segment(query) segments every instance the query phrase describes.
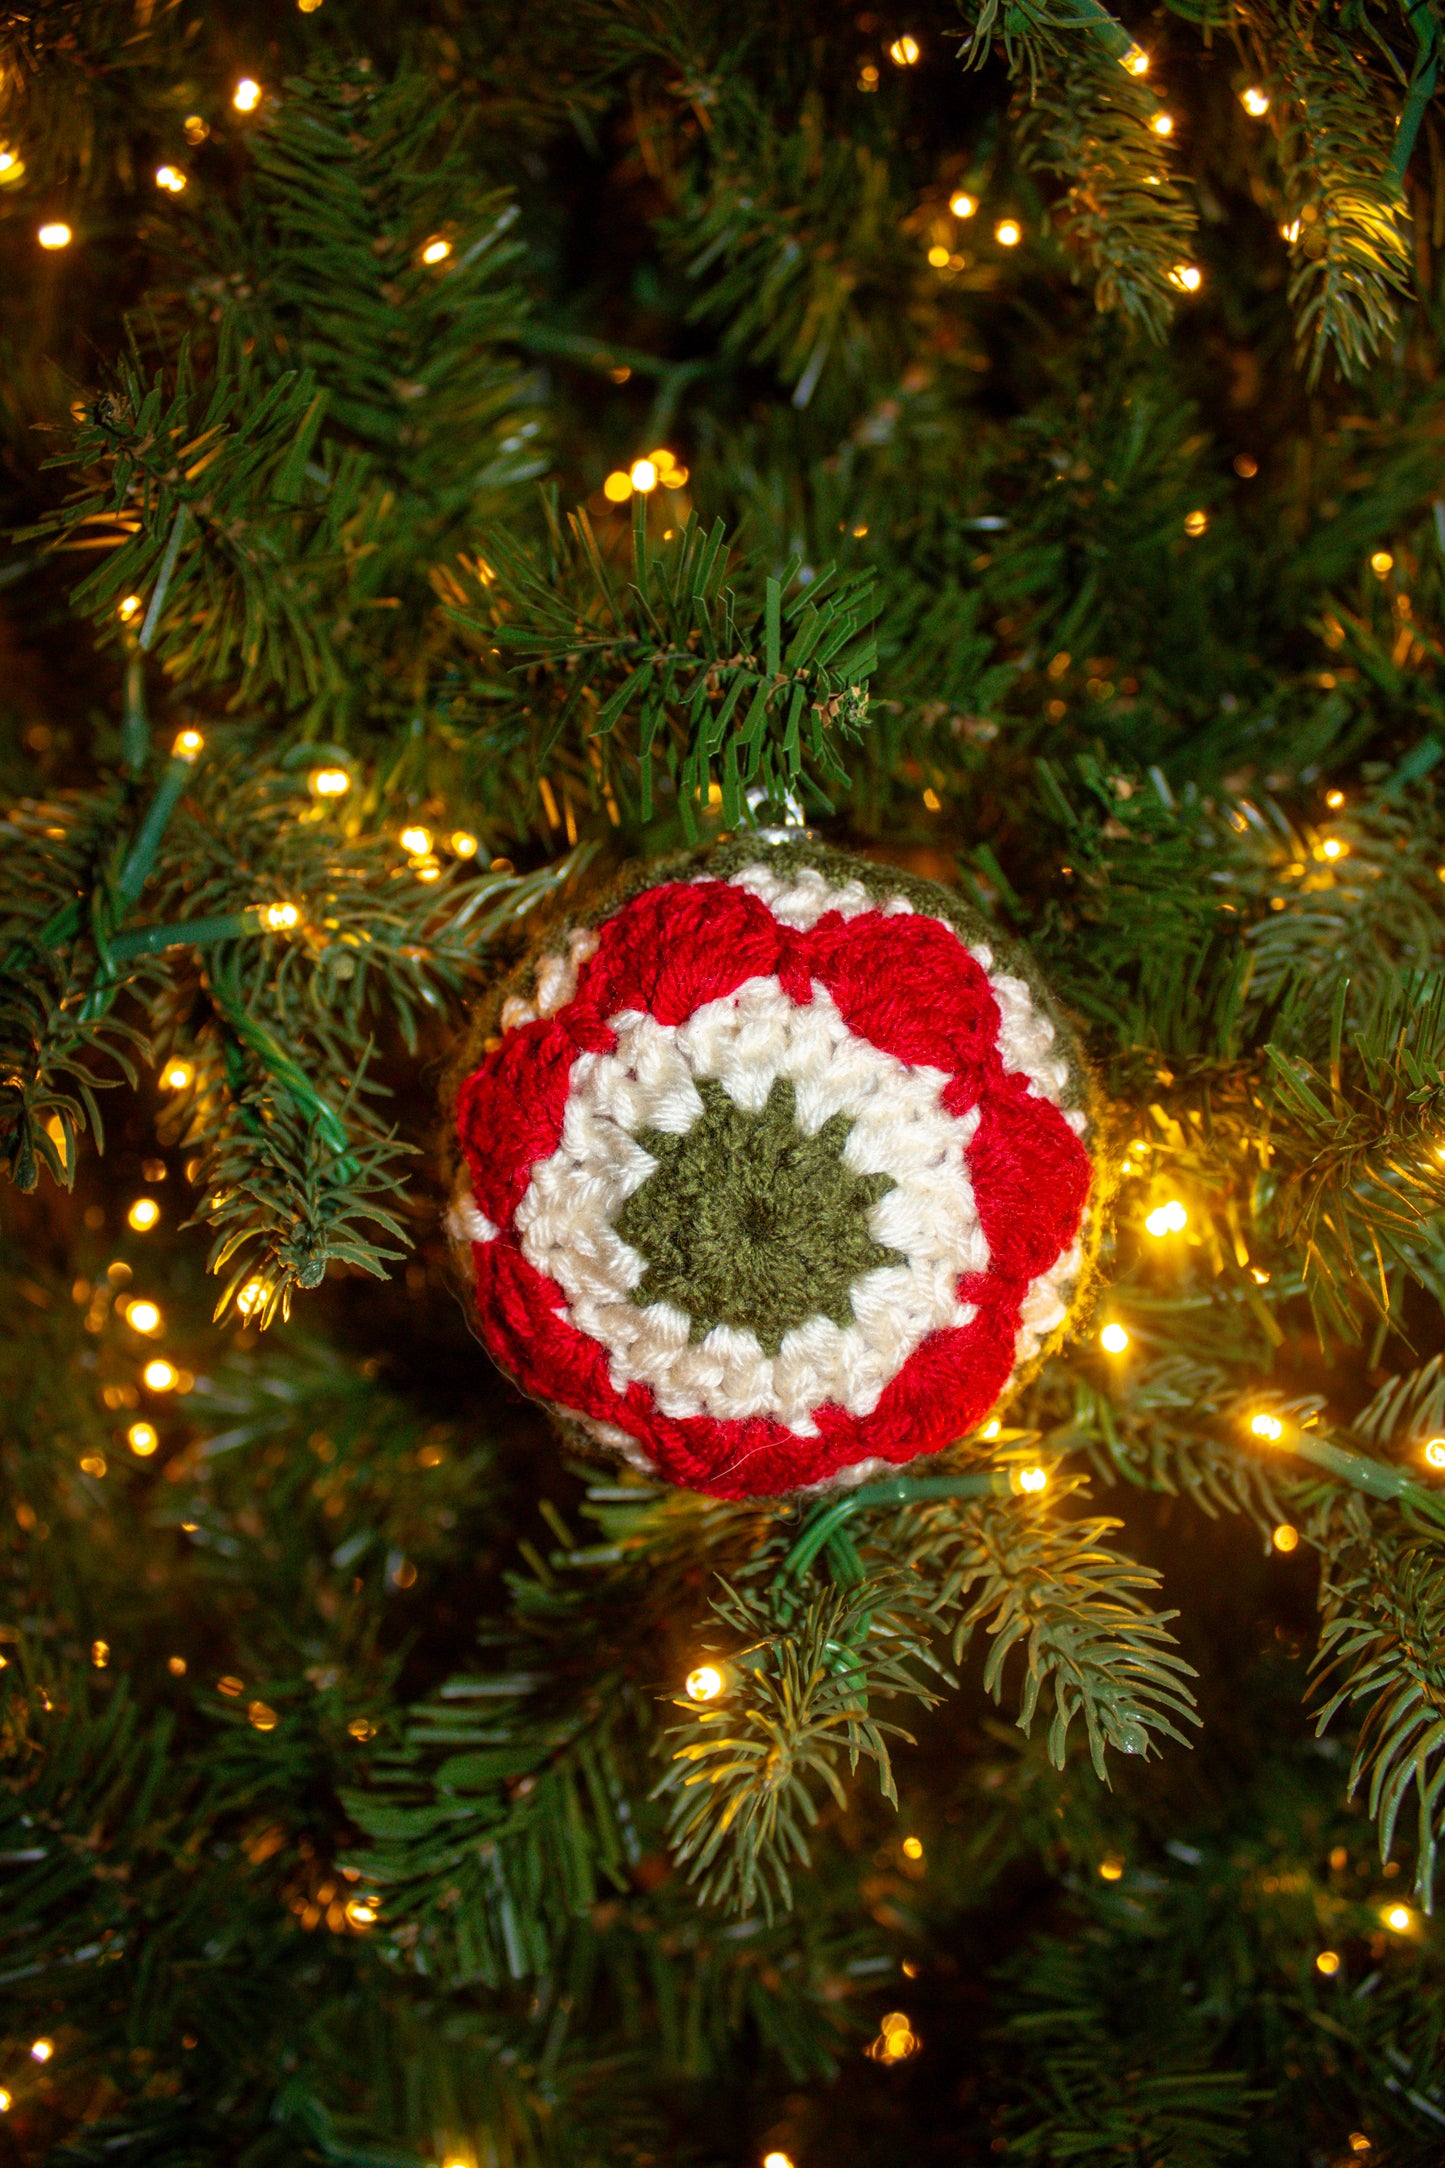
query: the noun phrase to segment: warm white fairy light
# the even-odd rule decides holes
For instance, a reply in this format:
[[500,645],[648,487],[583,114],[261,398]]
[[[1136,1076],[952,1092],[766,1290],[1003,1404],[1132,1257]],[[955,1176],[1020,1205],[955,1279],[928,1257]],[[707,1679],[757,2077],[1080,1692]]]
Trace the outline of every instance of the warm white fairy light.
[[1269,94],[1258,86],[1249,86],[1241,94],[1241,101],[1247,113],[1256,118],[1261,118],[1269,110],[1271,102]]
[[1284,1426],[1278,1418],[1266,1412],[1256,1413],[1251,1419],[1249,1426],[1251,1432],[1254,1436],[1272,1443],[1278,1442],[1284,1436]]
[[320,798],[338,798],[350,791],[352,778],[346,769],[338,767],[325,767],[313,770],[309,778],[309,787],[313,794]]
[[1285,1555],[1292,1552],[1298,1547],[1300,1540],[1299,1530],[1293,1525],[1288,1523],[1281,1523],[1273,1529],[1271,1540],[1274,1548]]
[[128,1223],[136,1232],[148,1232],[156,1226],[160,1217],[160,1206],[154,1198],[142,1196],[133,1202],[127,1214]]
[[136,1299],[126,1304],[124,1313],[126,1321],[133,1330],[148,1336],[160,1330],[162,1323],[162,1314],[157,1304],[148,1299]]
[[57,220],[44,223],[37,229],[37,239],[40,247],[48,251],[61,250],[69,246],[73,238],[72,228],[66,222]]
[[1136,44],[1131,46],[1121,57],[1121,64],[1127,72],[1137,77],[1143,77],[1148,71],[1150,64],[1150,57],[1147,52]]
[[969,192],[961,190],[951,196],[949,206],[951,212],[957,219],[967,219],[973,217],[979,208],[978,199]]
[[430,852],[432,845],[432,835],[428,829],[419,825],[414,825],[401,830],[400,841],[403,847],[414,856],[424,856]]
[[1130,1337],[1126,1329],[1119,1323],[1113,1322],[1105,1325],[1100,1334],[1100,1342],[1105,1351],[1111,1354],[1121,1354],[1126,1351],[1130,1343]]
[[142,1373],[143,1382],[152,1392],[166,1392],[175,1389],[179,1381],[179,1371],[166,1359],[155,1359],[146,1364]]
[[629,471],[628,478],[632,489],[641,494],[648,494],[656,488],[659,478],[658,467],[651,458],[641,458],[634,462]]
[[1183,1204],[1176,1199],[1172,1199],[1150,1212],[1145,1221],[1146,1230],[1152,1237],[1159,1238],[1182,1231],[1187,1223],[1187,1213]]
[[1173,134],[1175,124],[1172,115],[1161,111],[1152,116],[1149,123],[1150,130],[1161,138],[1167,138]]
[[166,192],[176,194],[183,192],[188,184],[188,177],[182,170],[171,164],[164,164],[157,168],[154,178],[156,186]]
[[1445,1438],[1437,1437],[1426,1441],[1422,1449],[1422,1455],[1427,1465],[1438,1471],[1445,1470]]
[[123,598],[117,607],[117,614],[122,622],[129,623],[142,608],[142,597],[132,594]]
[[193,763],[204,747],[204,737],[200,731],[192,727],[183,730],[177,735],[172,745],[172,757]]
[[155,1426],[146,1421],[137,1421],[130,1426],[127,1435],[127,1442],[132,1452],[140,1458],[148,1458],[156,1452],[159,1444],[159,1437]]
[[685,1681],[685,1690],[689,1698],[698,1703],[705,1703],[715,1699],[722,1693],[725,1682],[722,1672],[714,1665],[700,1665],[690,1672]]
[[192,1065],[186,1061],[178,1059],[168,1063],[162,1073],[161,1082],[167,1088],[174,1091],[185,1089],[193,1082],[195,1073]]
[[454,855],[460,858],[467,859],[475,856],[479,848],[479,839],[469,831],[459,830],[452,833],[450,839],[450,847]]
[[262,98],[262,90],[260,84],[252,78],[244,77],[237,82],[232,94],[232,104],[237,111],[246,114],[255,110]]
[[293,903],[284,901],[270,904],[262,908],[263,923],[268,930],[283,931],[292,929],[300,923],[301,915],[299,907]]
[[249,1317],[262,1307],[266,1299],[267,1290],[264,1282],[254,1278],[242,1287],[236,1298],[238,1310],[243,1317]]
[[910,34],[905,33],[893,41],[888,48],[889,56],[895,65],[902,67],[913,66],[919,61],[921,49],[917,39]]
[[1021,1492],[1033,1494],[1041,1493],[1047,1487],[1048,1479],[1047,1471],[1039,1466],[1029,1466],[1019,1470],[1017,1477],[1018,1486]]
[[1015,219],[1004,219],[995,227],[995,238],[1001,246],[1010,248],[1018,245],[1022,238],[1022,228]]
[[1399,1902],[1386,1908],[1382,1915],[1384,1923],[1391,1931],[1401,1934],[1408,1933],[1415,1923],[1415,1915],[1409,1907]]
[[49,2063],[54,2053],[54,2042],[46,2037],[40,2037],[33,2042],[30,2049],[31,2058],[39,2064]]
[[435,236],[424,245],[421,251],[421,261],[427,265],[436,265],[446,260],[452,254],[452,243],[443,236]]
[[1169,274],[1170,282],[1181,290],[1192,293],[1198,291],[1202,284],[1203,272],[1196,264],[1182,263],[1173,267]]

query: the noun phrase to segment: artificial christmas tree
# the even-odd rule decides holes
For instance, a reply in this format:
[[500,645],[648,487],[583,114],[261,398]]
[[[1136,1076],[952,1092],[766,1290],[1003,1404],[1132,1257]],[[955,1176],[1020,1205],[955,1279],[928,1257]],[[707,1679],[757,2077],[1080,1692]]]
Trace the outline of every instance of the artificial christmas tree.
[[[13,1181],[4,1196],[0,2159],[476,2168],[660,2162],[1435,2163],[1445,2145],[1445,1970],[1431,1908],[1445,1779],[1445,1197],[1441,647],[1439,22],[1431,6],[859,11],[619,5],[244,8],[72,0],[0,22],[0,383],[4,389],[0,1139]],[[974,1306],[991,1324],[978,1374],[911,1393]],[[903,1114],[937,1130],[936,1195],[896,1150]],[[608,979],[603,939],[647,909],[669,919]],[[759,1481],[744,1475],[724,1425],[772,1424]],[[674,1016],[663,995],[705,952],[716,981]],[[522,1261],[532,1308],[502,1329],[496,1285]],[[899,1336],[892,1304],[931,1273],[940,1297]]]

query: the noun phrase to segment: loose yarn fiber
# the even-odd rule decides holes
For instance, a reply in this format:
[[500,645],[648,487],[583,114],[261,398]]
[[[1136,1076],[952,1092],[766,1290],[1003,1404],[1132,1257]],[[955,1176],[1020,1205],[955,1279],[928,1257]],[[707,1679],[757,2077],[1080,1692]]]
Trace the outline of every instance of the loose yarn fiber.
[[807,842],[744,841],[657,867],[587,921],[551,931],[484,1026],[478,1057],[457,1098],[457,1128],[466,1170],[449,1225],[470,1254],[481,1338],[502,1368],[573,1430],[669,1482],[731,1499],[867,1479],[971,1432],[1064,1325],[1083,1273],[1092,1179],[1088,1080],[1072,1036],[1024,957],[1009,954],[950,890]]

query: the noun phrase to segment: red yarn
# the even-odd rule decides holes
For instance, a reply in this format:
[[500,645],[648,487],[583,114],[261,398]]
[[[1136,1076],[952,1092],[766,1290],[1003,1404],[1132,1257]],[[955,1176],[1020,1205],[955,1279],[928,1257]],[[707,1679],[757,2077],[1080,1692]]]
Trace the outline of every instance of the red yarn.
[[[920,914],[827,913],[806,933],[782,924],[756,895],[725,882],[663,883],[644,892],[600,926],[597,952],[580,968],[576,994],[553,1017],[513,1029],[462,1086],[458,1122],[478,1207],[500,1232],[473,1247],[480,1328],[495,1357],[528,1394],[637,1438],[660,1472],[675,1483],[726,1498],[773,1494],[818,1482],[867,1457],[898,1463],[941,1449],[980,1422],[1013,1371],[1021,1306],[1031,1281],[1050,1268],[1077,1235],[1091,1180],[1089,1157],[1058,1109],[1002,1064],[998,1007],[984,971],[949,928]],[[989,1255],[988,1271],[960,1279],[957,1298],[978,1311],[969,1325],[932,1332],[901,1367],[867,1417],[829,1403],[813,1412],[817,1435],[804,1437],[771,1418],[668,1417],[640,1381],[619,1392],[611,1383],[608,1350],[570,1323],[565,1294],[523,1256],[512,1220],[535,1165],[558,1149],[573,1062],[584,1050],[609,1051],[616,1042],[608,1019],[634,1010],[673,1026],[750,979],[770,976],[801,1006],[812,1000],[814,980],[826,988],[851,1031],[907,1065],[927,1065],[949,1075],[941,1102],[951,1114],[980,1109],[967,1160]]]

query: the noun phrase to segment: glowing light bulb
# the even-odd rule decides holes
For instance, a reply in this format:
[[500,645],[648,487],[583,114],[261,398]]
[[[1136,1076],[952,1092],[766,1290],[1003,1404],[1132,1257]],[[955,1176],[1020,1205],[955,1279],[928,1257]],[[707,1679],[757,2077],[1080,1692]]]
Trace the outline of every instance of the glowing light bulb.
[[1044,1468],[1037,1466],[1030,1466],[1019,1470],[1017,1476],[1018,1489],[1023,1493],[1034,1494],[1040,1493],[1047,1487],[1048,1475]]
[[1121,64],[1132,76],[1141,77],[1148,73],[1151,58],[1143,49],[1136,45],[1132,45],[1121,58]]
[[431,832],[423,826],[410,826],[402,831],[400,837],[401,844],[407,851],[416,856],[423,856],[430,852],[432,844]]
[[1385,549],[1380,549],[1372,553],[1369,561],[1371,570],[1382,580],[1386,578],[1392,569],[1395,561],[1392,553]]
[[180,1677],[185,1675],[188,1669],[187,1660],[176,1653],[167,1658],[167,1670],[174,1676]]
[[6,2113],[10,2110],[12,2103],[12,2097],[9,2091],[0,2086],[0,2113]]
[[1100,1334],[1100,1342],[1105,1351],[1114,1354],[1120,1354],[1127,1350],[1130,1343],[1130,1336],[1124,1327],[1116,1322],[1105,1325]]
[[1280,226],[1280,234],[1288,243],[1293,244],[1298,240],[1301,228],[1301,221],[1297,218]]
[[1201,288],[1203,273],[1197,265],[1182,263],[1173,267],[1169,275],[1171,283],[1185,292],[1196,292]]
[[915,1836],[910,1835],[902,1839],[901,1850],[904,1856],[912,1861],[922,1859],[924,1852],[923,1842]]
[[102,1669],[108,1667],[110,1656],[110,1645],[104,1639],[95,1639],[91,1646],[91,1661],[95,1668]]
[[237,1309],[243,1317],[249,1317],[262,1307],[266,1299],[267,1291],[264,1281],[256,1279],[246,1283],[239,1292],[236,1299]]
[[421,259],[424,264],[432,265],[445,261],[452,253],[452,244],[445,237],[436,236],[425,244],[421,252]]
[[1183,1230],[1187,1222],[1187,1213],[1183,1205],[1177,1200],[1171,1200],[1149,1213],[1145,1222],[1146,1229],[1151,1236],[1158,1238]]
[[616,470],[608,474],[603,484],[603,494],[610,503],[623,503],[632,495],[633,485],[629,474],[622,470]]
[[1337,810],[1343,807],[1345,803],[1345,793],[1337,788],[1326,793],[1326,806],[1333,810]]
[[191,1064],[180,1059],[167,1063],[160,1080],[167,1089],[180,1090],[189,1086],[194,1078],[194,1070]]
[[1261,1412],[1252,1417],[1249,1427],[1252,1434],[1257,1437],[1272,1442],[1277,1442],[1284,1436],[1284,1426],[1279,1419],[1268,1413]]
[[309,786],[313,794],[320,798],[338,798],[345,795],[351,787],[352,778],[344,768],[329,767],[313,770],[309,778]]
[[722,1693],[725,1683],[722,1672],[712,1665],[702,1665],[690,1672],[685,1681],[685,1690],[689,1698],[699,1703],[705,1703],[715,1699]]
[[1001,1431],[1001,1421],[996,1417],[983,1426],[979,1436],[985,1440],[991,1440],[998,1437]]
[[232,104],[235,109],[244,114],[254,111],[261,101],[262,93],[261,86],[253,78],[243,77],[236,85],[232,94]]
[[1292,1553],[1298,1546],[1300,1538],[1298,1529],[1293,1524],[1283,1523],[1275,1527],[1272,1533],[1272,1542],[1275,1549],[1284,1554]]
[[1328,860],[1337,860],[1348,854],[1348,845],[1340,839],[1331,837],[1324,840],[1320,847],[1322,856]]
[[143,1382],[152,1392],[165,1392],[175,1389],[180,1375],[171,1363],[163,1359],[156,1359],[146,1364],[142,1373]]
[[1006,219],[999,222],[995,229],[995,238],[1001,246],[1009,248],[1018,245],[1022,238],[1022,228],[1016,220]]
[[920,57],[921,49],[917,40],[911,34],[904,34],[892,42],[888,49],[890,59],[898,66],[903,67],[915,65]]
[[978,199],[966,191],[959,191],[950,196],[949,209],[956,218],[967,219],[975,215],[978,209]]
[[374,1925],[379,1916],[379,1908],[374,1897],[353,1897],[346,1903],[345,1912],[348,1924],[357,1931],[364,1931]]
[[117,614],[123,622],[130,622],[142,608],[142,597],[135,595],[128,595],[117,605]]
[[1206,532],[1209,522],[1207,511],[1196,509],[1187,514],[1183,523],[1185,533],[1191,537],[1197,538]]
[[1159,112],[1152,116],[1149,122],[1150,130],[1162,139],[1171,136],[1175,126],[1172,116],[1165,112]]
[[1385,1925],[1395,1933],[1407,1933],[1414,1924],[1414,1915],[1410,1908],[1402,1904],[1394,1904],[1387,1908],[1382,1915]]
[[189,728],[180,732],[172,743],[172,757],[194,762],[204,747],[204,738],[201,732],[193,728]]
[[1250,86],[1241,93],[1241,101],[1245,109],[1252,117],[1260,118],[1269,110],[1271,102],[1269,94],[1257,86]]
[[183,192],[188,184],[188,176],[174,165],[164,164],[157,169],[154,177],[156,185],[165,192],[176,194]]
[[138,1332],[149,1335],[159,1330],[162,1322],[162,1315],[158,1306],[152,1301],[140,1298],[127,1304],[124,1312],[127,1323]]
[[1116,1882],[1121,1879],[1125,1870],[1125,1861],[1117,1855],[1111,1855],[1100,1862],[1098,1871],[1101,1878],[1109,1882]]
[[138,1421],[131,1425],[127,1433],[127,1442],[133,1453],[142,1458],[148,1458],[156,1452],[159,1442],[158,1432],[152,1424],[146,1421]]
[[148,1197],[140,1197],[132,1204],[127,1215],[129,1225],[138,1232],[148,1232],[155,1227],[160,1217],[160,1208],[155,1199]]
[[0,186],[16,186],[23,178],[25,171],[24,161],[17,152],[7,146],[0,146]]
[[1341,1961],[1339,1954],[1332,1950],[1323,1950],[1317,1954],[1315,1961],[1315,1969],[1326,1977],[1332,1977],[1340,1971]]
[[933,268],[940,269],[947,267],[950,260],[950,251],[944,246],[935,244],[927,251],[927,261]]
[[643,494],[650,493],[658,484],[658,468],[650,458],[641,458],[634,462],[630,469],[628,478],[632,489]]
[[450,847],[455,856],[465,859],[475,857],[479,848],[479,842],[476,836],[466,831],[455,831],[450,838]]
[[30,2051],[32,2059],[41,2064],[47,2063],[52,2057],[54,2052],[53,2041],[45,2037],[40,2037],[33,2042]]
[[71,227],[63,221],[50,221],[40,226],[37,232],[37,239],[41,247],[49,252],[63,249],[70,245],[73,235]]
[[1423,1457],[1428,1466],[1436,1470],[1445,1470],[1445,1438],[1436,1437],[1429,1440],[1423,1446]]

